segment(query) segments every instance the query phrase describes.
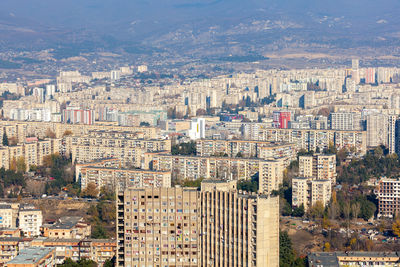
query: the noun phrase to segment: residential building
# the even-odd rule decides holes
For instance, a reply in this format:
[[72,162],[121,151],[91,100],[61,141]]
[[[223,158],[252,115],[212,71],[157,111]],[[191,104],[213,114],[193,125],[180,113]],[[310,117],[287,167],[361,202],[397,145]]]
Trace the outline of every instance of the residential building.
[[383,178],[379,180],[377,188],[375,189],[375,193],[377,197],[378,201],[378,217],[384,217],[395,218],[399,214],[400,210],[400,179]]
[[309,178],[313,177],[319,180],[331,180],[332,184],[336,184],[336,175],[337,177],[336,168],[336,155],[315,154],[313,155],[309,155],[299,156],[299,176]]
[[43,267],[41,266],[51,267],[56,266],[55,259],[55,248],[33,247],[29,247],[31,248],[26,248],[18,252],[18,256],[12,259],[11,261],[7,262],[5,266],[10,267]]
[[[229,182],[219,186],[217,181],[207,180],[202,183],[200,216],[201,220],[201,262],[200,266],[268,266],[275,267],[279,266],[279,197],[269,197],[265,195],[249,194],[238,191]],[[203,187],[203,183],[209,183],[214,184],[215,190],[209,190],[210,186]]]
[[42,236],[45,237],[63,239],[81,239],[90,237],[91,233],[91,227],[90,223],[84,222],[82,217],[76,216],[67,216],[59,218],[57,222],[51,225],[43,225],[41,228]]
[[33,206],[28,205],[26,206],[21,206],[19,212],[18,216],[19,220],[19,227],[24,234],[25,236],[32,237],[41,235],[40,228],[42,225],[43,219],[42,215],[42,211],[39,209],[34,208]]
[[324,207],[328,204],[331,198],[332,192],[331,180],[318,180],[311,178],[300,177],[292,178],[292,207],[299,207],[303,205],[306,211],[318,202],[322,203]]
[[349,266],[385,266],[387,267],[396,266],[400,260],[400,254],[397,252],[387,252],[351,251],[347,251],[345,252],[315,252],[308,254],[307,258],[308,260],[308,266],[313,267],[317,267],[321,266],[326,267]]
[[152,188],[144,189],[126,188],[124,191],[119,193],[117,197],[117,266],[139,266],[143,265],[148,266],[199,266],[200,260],[199,234],[200,228],[200,219],[199,215],[200,205],[197,190],[188,188]]

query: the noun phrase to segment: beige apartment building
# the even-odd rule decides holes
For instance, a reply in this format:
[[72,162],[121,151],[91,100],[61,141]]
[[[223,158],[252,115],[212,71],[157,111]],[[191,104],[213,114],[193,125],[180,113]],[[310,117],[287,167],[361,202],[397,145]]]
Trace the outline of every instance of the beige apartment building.
[[20,158],[24,159],[28,171],[30,166],[34,165],[38,166],[43,164],[43,157],[53,154],[60,154],[62,151],[62,143],[61,139],[47,139],[45,140],[27,140],[26,142],[13,146],[4,146],[0,148],[0,166],[9,170],[11,162],[16,161]]
[[317,180],[312,178],[298,177],[297,178],[293,178],[292,183],[292,207],[299,207],[303,204],[305,211],[306,211],[318,202],[322,203],[324,207],[328,204],[331,198],[332,192],[331,180]]
[[124,133],[119,133],[122,135],[104,135],[96,134],[100,132],[96,132],[89,135],[81,136],[69,136],[65,137],[65,150],[67,154],[71,153],[74,146],[88,146],[111,147],[139,148],[145,151],[171,151],[171,140],[161,140],[139,139],[135,137],[129,137],[129,135],[124,136]]
[[350,131],[340,130],[323,130],[295,129],[278,129],[272,128],[270,129],[261,129],[258,135],[260,140],[272,142],[286,142],[292,144],[296,150],[304,149],[308,151],[317,151],[317,147],[321,152],[332,144],[338,149],[345,148],[349,150],[354,149],[359,154],[364,155],[367,150],[367,131],[358,131],[354,130]]
[[[222,183],[221,185],[215,184],[215,190],[205,190],[210,186],[202,187],[201,196],[201,262],[200,266],[268,266],[275,267],[279,266],[279,198],[241,192],[237,192],[236,188],[230,183]],[[206,181],[203,183],[219,183],[212,181]]]
[[200,178],[208,179],[213,177],[216,178],[222,178],[238,180],[246,180],[259,171],[259,167],[263,160],[255,158],[241,158],[219,157],[182,156],[180,155],[171,155],[163,153],[146,153],[143,160],[145,167],[154,169],[155,170],[172,171],[178,179],[186,180],[194,180]]
[[202,185],[202,191],[192,188],[153,188],[143,189],[127,188],[117,196],[117,266],[131,267],[136,266],[232,266],[279,266],[279,198],[238,192],[234,181],[229,182],[205,180]]
[[125,166],[140,167],[142,155],[145,151],[139,148],[120,147],[100,146],[72,146],[72,162],[80,164],[84,163],[88,163],[99,160],[107,158],[115,158],[121,160],[121,166]]
[[131,170],[129,169],[114,168],[108,167],[86,166],[79,168],[79,173],[77,170],[78,181],[80,181],[82,191],[91,183],[95,184],[99,191],[103,186],[115,190],[117,183],[120,188],[128,186],[139,188],[152,187],[171,187],[171,172],[165,171],[156,171],[136,169]]
[[9,204],[0,204],[0,228],[9,228],[13,227],[14,223],[13,222],[15,219],[13,215],[14,215],[14,213],[11,205]]
[[313,155],[305,155],[299,157],[299,177],[313,177],[319,180],[325,180],[327,179],[332,181],[332,184],[335,184],[337,175],[336,170],[336,155],[315,154]]
[[260,141],[238,140],[196,140],[197,156],[222,156],[235,157],[239,156],[247,158],[261,158],[267,160],[275,160],[279,158],[285,158],[289,162],[295,159],[295,152],[291,144],[274,143],[267,141]]
[[117,196],[117,238],[118,242],[117,251],[117,266],[124,266],[128,267],[141,266],[199,266],[200,252],[199,241],[200,219],[199,215],[200,205],[197,190],[188,188],[157,188],[141,189],[127,188]]
[[259,168],[259,193],[266,194],[271,194],[275,190],[279,190],[280,185],[283,183],[283,176],[285,168],[284,160],[277,160],[273,161],[264,161],[260,163]]
[[47,122],[25,121],[24,122],[18,121],[0,121],[0,133],[6,129],[9,138],[12,136],[16,136],[19,142],[23,141],[28,136],[34,136],[45,139],[47,130],[50,130],[55,133],[57,138],[62,138],[66,132],[68,132],[76,136],[80,136],[88,134],[91,131],[120,132],[139,133],[146,139],[157,139],[160,135],[160,129],[156,127],[147,127],[125,126],[118,126],[117,124],[110,122],[105,123],[97,122],[93,125],[77,124],[70,124],[55,122]]

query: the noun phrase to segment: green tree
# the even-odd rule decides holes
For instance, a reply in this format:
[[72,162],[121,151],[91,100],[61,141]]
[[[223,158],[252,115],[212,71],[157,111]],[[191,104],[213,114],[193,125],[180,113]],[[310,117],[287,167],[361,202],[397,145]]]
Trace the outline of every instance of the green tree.
[[299,258],[296,257],[296,254],[293,248],[292,242],[287,232],[282,230],[279,234],[279,251],[280,263],[280,267],[305,267],[306,265],[305,259]]
[[5,131],[3,134],[3,138],[2,142],[3,146],[8,146],[9,144],[8,139],[8,137]]
[[95,239],[104,239],[108,238],[107,232],[106,231],[102,225],[102,224],[99,223],[95,225],[93,231],[92,229],[91,237]]
[[294,208],[292,215],[296,217],[303,217],[305,213],[304,205],[302,204],[298,207]]

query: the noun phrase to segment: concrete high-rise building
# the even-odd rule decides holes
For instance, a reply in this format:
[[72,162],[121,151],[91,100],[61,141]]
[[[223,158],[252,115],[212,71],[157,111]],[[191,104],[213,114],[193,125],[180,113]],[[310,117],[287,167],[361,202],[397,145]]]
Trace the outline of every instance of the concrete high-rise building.
[[400,211],[400,179],[394,179],[384,178],[379,181],[379,184],[375,191],[378,201],[378,217],[387,217],[394,218],[399,215]]
[[282,160],[277,160],[275,161],[270,161],[260,162],[259,169],[259,192],[264,194],[268,194],[272,193],[273,190],[279,190],[279,186],[282,184],[283,180],[283,173],[285,169],[284,161]]
[[118,242],[117,257],[117,266],[124,266],[128,267],[141,266],[199,266],[199,257],[200,253],[199,240],[200,221],[199,214],[200,206],[197,189],[183,188],[160,188],[140,189],[128,188],[117,196],[117,238]]
[[365,71],[365,83],[368,84],[374,84],[376,80],[375,77],[375,69],[373,68],[367,68]]
[[366,116],[367,132],[367,146],[372,147],[376,147],[380,145],[387,145],[388,139],[388,116],[384,114],[380,114],[376,113],[377,114],[371,114]]
[[201,262],[200,266],[252,266],[256,267],[266,266],[275,267],[279,266],[279,197],[268,197],[264,195],[238,193],[231,184],[218,185],[218,182],[208,181],[203,182],[208,183],[215,184],[215,190],[211,190],[209,186],[202,185],[201,198],[201,210],[200,214],[201,222]]
[[120,79],[121,73],[121,71],[119,70],[112,70],[111,73],[111,79],[112,81],[116,81]]
[[328,204],[331,198],[332,191],[331,186],[331,180],[317,180],[313,178],[297,177],[298,178],[293,178],[292,183],[292,207],[299,207],[303,205],[306,211],[318,202],[321,202],[325,206]]
[[359,113],[345,112],[334,112],[330,114],[330,119],[331,129],[336,130],[361,130],[362,126],[361,121],[361,114]]
[[94,124],[95,119],[95,115],[94,110],[85,109],[81,109],[78,107],[67,107],[63,112],[63,122],[67,123],[78,124],[87,124],[91,125]]
[[309,178],[314,178],[318,180],[330,180],[334,185],[336,182],[336,175],[337,177],[336,168],[336,155],[314,154],[316,155],[310,156],[307,155],[299,157],[299,176]]
[[389,115],[388,118],[388,134],[387,147],[389,151],[389,154],[396,153],[396,124],[397,116],[393,115]]
[[354,70],[358,70],[359,68],[359,59],[352,59],[352,69]]
[[273,114],[273,123],[276,128],[283,129],[287,129],[291,120],[292,115],[290,111],[274,111]]

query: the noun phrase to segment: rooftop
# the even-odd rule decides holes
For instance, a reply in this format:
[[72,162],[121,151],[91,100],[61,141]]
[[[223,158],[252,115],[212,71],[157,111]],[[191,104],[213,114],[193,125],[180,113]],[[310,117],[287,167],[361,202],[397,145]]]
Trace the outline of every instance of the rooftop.
[[21,250],[19,253],[20,254],[6,264],[33,264],[37,263],[42,259],[44,258],[54,250],[54,248],[50,247],[32,247]]

